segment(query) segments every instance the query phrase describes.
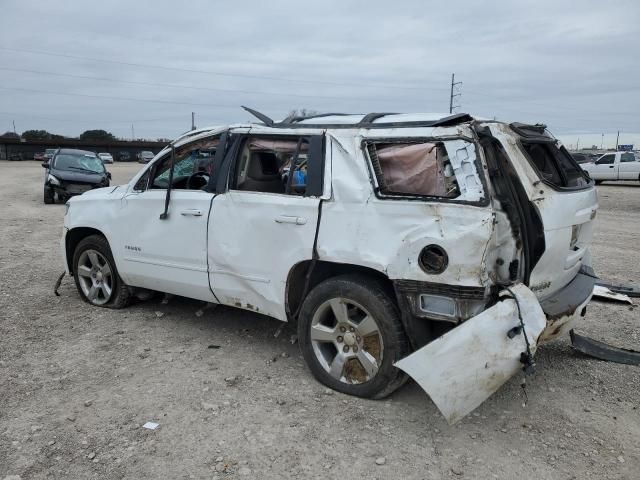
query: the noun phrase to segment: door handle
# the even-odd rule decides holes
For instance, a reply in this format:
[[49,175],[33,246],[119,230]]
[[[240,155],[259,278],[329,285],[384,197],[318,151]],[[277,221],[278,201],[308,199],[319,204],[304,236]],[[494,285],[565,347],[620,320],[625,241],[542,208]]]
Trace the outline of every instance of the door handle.
[[276,223],[286,223],[298,225],[303,225],[307,222],[306,218],[302,217],[286,215],[279,215],[274,219]]
[[198,209],[188,209],[180,212],[182,216],[202,216],[202,211]]
[[614,168],[613,164],[612,166],[609,166],[609,168]]

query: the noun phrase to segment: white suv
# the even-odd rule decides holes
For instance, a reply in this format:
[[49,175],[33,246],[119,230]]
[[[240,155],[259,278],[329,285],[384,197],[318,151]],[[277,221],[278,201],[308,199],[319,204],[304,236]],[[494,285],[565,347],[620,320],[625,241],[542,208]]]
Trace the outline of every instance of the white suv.
[[126,185],[90,191],[69,201],[62,244],[67,271],[74,276],[81,298],[96,306],[123,308],[138,290],[154,290],[245,309],[297,323],[299,343],[308,366],[319,381],[341,392],[379,399],[399,387],[409,374],[426,390],[450,422],[471,411],[521,368],[531,371],[536,344],[567,332],[591,299],[594,279],[588,251],[597,204],[595,187],[560,143],[541,126],[476,120],[465,113],[446,117],[420,114],[319,115],[276,122],[248,108],[263,122],[195,130],[173,141]]

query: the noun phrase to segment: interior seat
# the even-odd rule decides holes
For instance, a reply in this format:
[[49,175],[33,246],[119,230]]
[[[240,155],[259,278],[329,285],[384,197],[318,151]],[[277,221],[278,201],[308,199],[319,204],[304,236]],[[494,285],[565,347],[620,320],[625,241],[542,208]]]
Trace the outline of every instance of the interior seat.
[[284,193],[284,187],[280,177],[277,156],[272,152],[266,152],[254,151],[250,155],[246,172],[246,176],[238,188],[245,191],[256,191],[274,193]]

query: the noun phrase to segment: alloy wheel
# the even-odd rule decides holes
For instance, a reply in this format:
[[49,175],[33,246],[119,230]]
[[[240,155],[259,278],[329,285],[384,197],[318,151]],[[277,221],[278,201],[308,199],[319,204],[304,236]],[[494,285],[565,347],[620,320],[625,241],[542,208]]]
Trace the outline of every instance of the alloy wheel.
[[105,256],[93,249],[87,249],[81,253],[77,266],[77,273],[80,286],[85,296],[92,304],[99,305],[105,305],[110,299],[113,292],[113,286],[114,280],[111,266]]
[[382,337],[377,322],[369,312],[359,304],[349,299],[338,297],[327,300],[318,307],[311,321],[310,338],[315,356],[324,369],[334,378],[344,383],[351,384],[365,383],[375,377],[382,362],[383,348]]

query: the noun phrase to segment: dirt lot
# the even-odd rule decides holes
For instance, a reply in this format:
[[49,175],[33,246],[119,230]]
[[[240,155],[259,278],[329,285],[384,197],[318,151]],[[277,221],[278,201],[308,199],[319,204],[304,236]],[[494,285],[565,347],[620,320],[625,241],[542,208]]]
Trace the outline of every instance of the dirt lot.
[[[384,401],[368,401],[327,391],[310,376],[288,328],[274,338],[280,322],[248,312],[222,307],[196,317],[200,303],[178,298],[163,306],[159,298],[118,311],[93,308],[82,302],[69,278],[63,282],[60,298],[53,295],[53,283],[62,269],[59,246],[64,206],[42,203],[42,170],[37,162],[0,162],[0,478],[18,474],[22,479],[41,478],[423,478],[534,479],[640,478],[640,368],[587,359],[573,352],[567,338],[550,343],[539,350],[537,375],[528,381],[526,407],[519,378],[514,378],[472,415],[453,427],[447,425],[427,396],[412,382]],[[601,202],[593,251],[595,270],[603,277],[620,282],[637,282],[640,268],[640,184],[610,185],[599,186]],[[623,305],[593,303],[580,331],[621,346],[640,348],[639,310]],[[115,182],[125,183],[140,166],[136,164],[110,165]],[[161,424],[155,432],[140,427],[149,420]]]

